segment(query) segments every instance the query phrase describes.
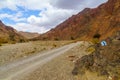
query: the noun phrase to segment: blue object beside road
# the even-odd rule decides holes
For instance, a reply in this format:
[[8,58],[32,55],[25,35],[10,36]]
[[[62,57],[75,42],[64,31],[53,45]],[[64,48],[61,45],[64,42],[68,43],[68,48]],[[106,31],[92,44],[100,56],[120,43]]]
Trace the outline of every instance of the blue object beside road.
[[106,46],[107,44],[107,42],[106,41],[102,41],[101,44],[102,46]]

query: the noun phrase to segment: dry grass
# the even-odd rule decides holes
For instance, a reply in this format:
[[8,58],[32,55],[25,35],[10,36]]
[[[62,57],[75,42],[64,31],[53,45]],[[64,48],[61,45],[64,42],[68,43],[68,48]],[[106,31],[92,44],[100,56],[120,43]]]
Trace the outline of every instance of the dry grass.
[[95,48],[93,47],[88,47],[86,50],[86,52],[92,53],[95,52]]
[[0,65],[2,65],[8,62],[21,58],[26,57],[31,55],[36,54],[43,51],[50,50],[54,48],[56,48],[62,46],[66,44],[71,43],[71,41],[35,41],[33,42],[22,43],[12,44],[4,44],[4,45],[0,47]]
[[54,59],[46,64],[45,64],[42,66],[41,66],[36,70],[29,75],[27,76],[23,79],[21,80],[76,80],[74,76],[72,75],[72,71],[74,67],[74,63],[73,62],[69,60],[68,56],[74,55],[77,56],[81,57],[86,54],[85,50],[87,46],[86,45],[82,46],[80,45],[74,48],[69,51],[68,51],[64,54]]

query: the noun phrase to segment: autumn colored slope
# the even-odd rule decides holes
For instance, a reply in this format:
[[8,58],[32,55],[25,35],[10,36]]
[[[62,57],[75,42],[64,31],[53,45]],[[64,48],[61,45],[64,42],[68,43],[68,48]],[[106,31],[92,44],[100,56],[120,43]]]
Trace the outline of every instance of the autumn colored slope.
[[33,39],[31,38],[37,37],[41,34],[37,33],[26,32],[20,31],[19,34],[20,34],[26,38],[29,39]]
[[3,21],[0,21],[0,44],[3,43],[7,43],[11,42],[9,43],[13,42],[11,43],[20,42],[24,42],[26,39],[22,36],[19,34],[18,33],[16,30],[9,26],[6,26],[6,25],[1,22]]
[[93,9],[87,8],[85,9],[81,12],[76,15],[74,15],[62,23],[57,26],[53,29],[52,29],[46,33],[43,34],[36,38],[34,39],[50,40],[67,40],[74,39],[87,40],[91,39],[94,34],[98,33],[102,35],[101,38],[102,39],[103,39],[110,36],[114,33],[118,31],[119,29],[120,31],[120,0],[109,0],[108,2],[103,4],[98,7]]

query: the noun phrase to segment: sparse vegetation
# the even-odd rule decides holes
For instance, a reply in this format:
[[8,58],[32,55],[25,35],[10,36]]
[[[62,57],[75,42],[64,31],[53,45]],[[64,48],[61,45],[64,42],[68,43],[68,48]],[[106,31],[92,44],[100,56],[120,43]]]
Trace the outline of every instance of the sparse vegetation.
[[93,44],[98,44],[99,43],[99,39],[97,38],[93,38],[92,41]]
[[12,44],[16,44],[16,42],[14,41],[9,42]]
[[74,37],[71,36],[71,40],[75,40]]
[[87,55],[85,51],[84,51],[87,46],[87,42],[85,46],[84,44],[84,47],[82,47],[79,45],[74,48],[72,48],[72,49],[57,57],[46,64],[45,64],[41,67],[40,67],[25,78],[22,80],[35,80],[39,79],[42,80],[40,79],[45,80],[76,80],[73,76],[71,72],[74,67],[74,66],[73,62],[69,60],[68,56],[73,55],[79,56],[80,57],[84,55]]
[[7,38],[0,38],[0,43],[7,43],[7,41],[8,43]]
[[89,46],[86,50],[86,52],[92,53],[95,52],[95,49],[92,45],[90,48]]
[[1,42],[0,45],[1,46],[2,46]]
[[102,36],[98,33],[97,33],[92,37],[94,38],[98,38],[98,39]]
[[19,42],[21,43],[26,41],[24,39],[20,39]]
[[59,38],[54,38],[55,41],[59,41]]
[[99,38],[102,36],[98,33],[97,33],[93,36],[92,43],[94,44],[98,44],[99,42]]
[[53,44],[53,47],[57,47],[57,45],[55,44]]
[[4,46],[0,46],[3,48],[0,50],[0,55],[3,55],[1,56],[0,57],[0,61],[2,61],[0,64],[0,65],[13,60],[21,58],[25,56],[26,56],[26,57],[31,55],[34,54],[38,53],[42,51],[49,50],[54,48],[59,47],[63,45],[71,43],[71,41],[35,41],[33,42],[19,43],[13,44],[15,43],[11,44],[5,44]]
[[15,41],[15,34],[11,33],[10,32],[9,37],[11,41]]
[[[74,76],[75,75],[78,76],[78,80],[80,79],[84,80],[88,79],[86,80],[95,80],[93,79],[98,80],[119,80],[120,78],[120,69],[119,71],[120,67],[120,49],[118,49],[120,46],[120,41],[116,39],[116,40],[109,43],[111,45],[104,46],[104,47],[102,46],[96,47],[97,44],[94,44],[92,48],[92,46],[88,48],[88,50],[87,51],[93,54],[89,54],[84,56],[80,58],[75,62],[75,66],[72,72]],[[120,35],[113,35],[115,36],[111,36],[113,37],[116,38],[114,37],[120,36]],[[99,38],[97,35],[95,38]]]

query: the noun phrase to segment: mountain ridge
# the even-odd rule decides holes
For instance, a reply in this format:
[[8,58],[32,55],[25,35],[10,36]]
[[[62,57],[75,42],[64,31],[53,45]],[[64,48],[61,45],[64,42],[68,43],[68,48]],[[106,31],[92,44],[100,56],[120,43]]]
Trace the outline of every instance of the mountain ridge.
[[74,15],[65,21],[49,31],[43,34],[36,38],[34,39],[43,40],[66,40],[75,39],[84,40],[88,40],[92,39],[92,36],[97,33],[101,34],[101,39],[104,39],[108,37],[113,35],[116,31],[120,30],[120,19],[117,17],[120,17],[120,1],[118,0],[108,0],[108,2],[102,4],[96,8],[91,9],[89,8],[84,9],[81,13],[80,11],[77,15]]
[[7,43],[11,42],[9,43],[14,42],[22,42],[26,41],[26,38],[19,34],[17,30],[16,30],[10,26],[6,26],[0,19],[0,43]]
[[25,38],[30,39],[37,37],[41,34],[37,33],[35,33],[27,32],[19,31],[18,33],[25,37]]

